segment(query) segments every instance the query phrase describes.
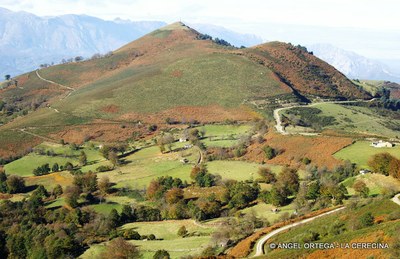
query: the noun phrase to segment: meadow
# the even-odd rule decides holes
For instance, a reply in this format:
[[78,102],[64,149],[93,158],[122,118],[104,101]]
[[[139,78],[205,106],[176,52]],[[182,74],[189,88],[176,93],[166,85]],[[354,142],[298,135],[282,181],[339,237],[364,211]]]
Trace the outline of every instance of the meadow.
[[353,144],[349,146],[342,149],[333,155],[335,157],[344,160],[349,160],[354,163],[356,163],[359,168],[369,168],[368,161],[370,157],[378,153],[387,152],[400,159],[400,146],[396,146],[391,148],[376,148],[370,146],[371,142],[369,141],[358,141]]
[[[201,225],[197,224],[192,220],[180,220],[178,221],[146,222],[131,223],[123,225],[120,229],[122,230],[127,229],[134,229],[142,235],[154,234],[158,240],[149,241],[151,240],[142,241],[144,240],[133,240],[128,242],[138,245],[142,252],[144,259],[151,259],[156,251],[162,249],[167,250],[170,254],[172,258],[180,258],[181,256],[194,255],[199,255],[203,249],[207,247],[211,240],[210,234],[215,230],[215,227],[209,226],[202,224]],[[80,258],[84,259],[97,257],[105,247],[104,243],[91,246]],[[195,234],[194,236],[184,237],[184,238],[177,235],[178,230],[181,226],[185,226],[189,233],[190,234]]]

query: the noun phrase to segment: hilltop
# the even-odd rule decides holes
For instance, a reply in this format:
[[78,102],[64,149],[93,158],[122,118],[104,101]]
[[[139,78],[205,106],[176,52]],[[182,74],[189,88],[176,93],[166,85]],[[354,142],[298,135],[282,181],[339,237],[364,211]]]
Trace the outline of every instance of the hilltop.
[[[254,112],[251,100],[274,99],[283,102],[307,100],[317,97],[340,99],[350,99],[369,98],[369,94],[354,84],[332,67],[301,48],[286,43],[274,42],[246,49],[235,48],[223,41],[215,41],[180,22],[166,26],[151,33],[118,49],[109,55],[88,60],[57,65],[28,73],[14,79],[18,83],[8,82],[1,91],[0,95],[7,104],[11,104],[15,107],[13,116],[25,115],[7,124],[10,116],[3,120],[6,124],[1,129],[0,135],[29,128],[39,135],[59,139],[74,132],[72,141],[82,141],[84,138],[105,134],[97,124],[102,123],[127,123],[139,121],[149,124],[163,124],[168,117],[180,121],[217,122],[227,120],[251,120],[261,115]],[[120,128],[117,135],[122,136],[132,133]],[[92,136],[93,126],[100,132]],[[30,146],[18,145],[18,150]]]

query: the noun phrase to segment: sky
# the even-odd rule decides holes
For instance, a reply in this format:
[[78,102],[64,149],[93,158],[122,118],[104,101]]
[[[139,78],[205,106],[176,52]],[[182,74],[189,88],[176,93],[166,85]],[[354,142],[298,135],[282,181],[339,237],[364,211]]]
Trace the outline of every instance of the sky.
[[400,8],[400,0],[278,0],[245,0],[237,1],[229,0],[96,0],[0,0],[0,6],[16,11],[24,11],[43,16],[52,16],[66,14],[85,14],[105,19],[112,20],[118,17],[133,20],[156,20],[171,23],[179,20],[192,23],[206,23],[223,26],[241,33],[251,33],[260,36],[265,40],[281,40],[300,44],[323,43],[329,43],[342,48],[354,51],[371,58],[382,59],[400,59],[400,20],[398,16]]

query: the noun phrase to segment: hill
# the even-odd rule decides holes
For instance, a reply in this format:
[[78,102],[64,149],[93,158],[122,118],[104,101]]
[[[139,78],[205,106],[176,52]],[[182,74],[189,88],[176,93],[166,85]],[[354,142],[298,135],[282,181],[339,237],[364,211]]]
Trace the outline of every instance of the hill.
[[131,137],[133,129],[117,126],[126,123],[131,123],[132,127],[139,121],[149,124],[164,124],[166,119],[170,118],[183,123],[191,121],[214,122],[229,120],[250,120],[259,116],[252,109],[251,100],[273,98],[283,101],[291,99],[304,100],[317,97],[340,99],[369,98],[369,94],[363,91],[335,69],[302,49],[289,44],[274,42],[247,49],[236,49],[224,41],[215,41],[181,23],[176,23],[162,28],[126,45],[107,56],[94,58],[86,61],[74,62],[53,66],[25,74],[3,84],[0,96],[10,109],[2,118],[5,125],[0,128],[0,135],[6,132],[29,131],[33,138],[44,137],[59,140],[72,131],[75,141],[102,136],[108,131],[111,123],[121,140]]

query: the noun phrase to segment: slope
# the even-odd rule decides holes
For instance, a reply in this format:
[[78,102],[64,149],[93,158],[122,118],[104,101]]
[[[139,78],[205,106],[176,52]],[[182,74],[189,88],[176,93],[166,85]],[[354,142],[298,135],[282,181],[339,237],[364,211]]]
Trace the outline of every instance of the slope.
[[358,87],[333,67],[311,54],[304,47],[278,42],[270,42],[252,48],[246,51],[246,55],[269,68],[279,75],[281,79],[301,94],[310,97],[315,96],[338,99],[370,98],[370,95]]
[[[289,44],[279,43],[272,43],[249,49],[238,49],[213,41],[182,23],[174,23],[153,32],[115,51],[105,57],[53,66],[38,71],[42,81],[34,71],[16,78],[18,86],[6,86],[0,93],[0,97],[12,102],[11,96],[21,97],[21,105],[29,103],[31,99],[25,96],[41,96],[41,102],[25,112],[26,116],[13,120],[0,128],[0,136],[2,130],[15,131],[29,128],[31,133],[60,139],[71,130],[76,133],[98,130],[105,124],[132,123],[139,121],[150,124],[165,122],[166,118],[173,118],[184,122],[196,120],[203,122],[215,122],[227,120],[249,120],[257,116],[246,104],[249,100],[280,96],[292,97],[296,95],[300,97],[312,95],[335,98],[365,98],[369,96],[359,89],[333,68],[309,54]],[[130,137],[133,131],[119,132],[122,139]],[[57,93],[48,91],[55,88]],[[85,126],[85,130],[78,128]],[[101,131],[95,135],[102,135]]]

